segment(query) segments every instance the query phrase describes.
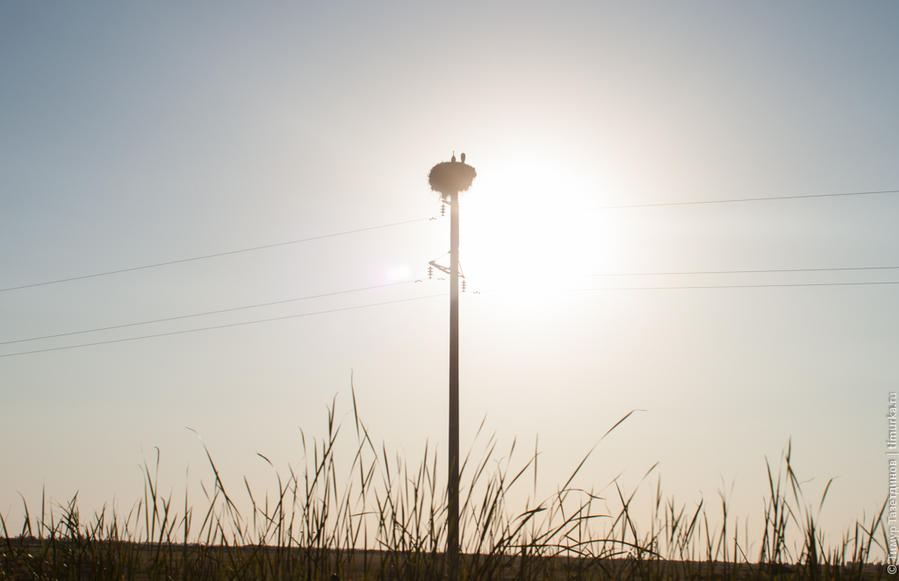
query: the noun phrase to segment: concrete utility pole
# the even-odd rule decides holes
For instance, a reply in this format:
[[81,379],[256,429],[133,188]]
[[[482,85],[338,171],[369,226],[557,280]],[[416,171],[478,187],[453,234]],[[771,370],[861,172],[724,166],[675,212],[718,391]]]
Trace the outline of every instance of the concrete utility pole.
[[[459,577],[459,365],[459,328],[458,324],[459,306],[459,194],[470,187],[476,174],[475,169],[465,163],[465,154],[461,153],[461,162],[457,162],[454,153],[450,162],[441,162],[432,168],[429,175],[431,189],[440,193],[444,202],[449,202],[451,207],[450,294],[449,394],[449,443],[448,466],[448,508],[447,553],[448,577],[450,581],[457,581]],[[432,262],[432,266],[445,270]]]

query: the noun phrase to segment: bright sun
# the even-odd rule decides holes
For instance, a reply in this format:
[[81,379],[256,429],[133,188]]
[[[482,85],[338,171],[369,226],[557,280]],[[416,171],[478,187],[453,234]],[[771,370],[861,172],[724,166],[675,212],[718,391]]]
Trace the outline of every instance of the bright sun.
[[509,294],[512,301],[517,297],[533,300],[534,295],[549,294],[574,287],[584,286],[584,282],[603,260],[597,212],[589,211],[590,201],[588,187],[577,174],[558,164],[548,164],[545,157],[541,160],[521,159],[479,172],[473,190],[462,195],[460,262],[471,290]]

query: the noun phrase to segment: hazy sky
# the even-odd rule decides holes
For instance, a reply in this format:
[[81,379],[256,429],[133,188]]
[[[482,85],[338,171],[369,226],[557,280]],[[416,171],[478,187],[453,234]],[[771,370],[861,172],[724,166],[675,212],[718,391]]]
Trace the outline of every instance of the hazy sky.
[[[687,503],[732,485],[735,512],[761,514],[765,457],[776,459],[791,437],[798,474],[816,491],[836,476],[823,517],[838,528],[879,507],[886,493],[886,394],[899,388],[899,285],[655,290],[569,290],[633,287],[899,280],[899,270],[759,274],[596,276],[610,273],[878,266],[899,266],[899,194],[609,210],[612,205],[899,189],[899,5],[893,2],[316,3],[10,3],[0,7],[0,288],[432,216],[440,207],[426,180],[430,166],[464,150],[480,175],[463,202],[463,266],[476,293],[462,297],[462,449],[484,415],[501,440],[541,438],[541,484],[551,490],[609,426],[630,409],[644,408],[602,444],[582,475],[583,485],[601,487],[620,472],[627,488],[658,460],[665,490]],[[20,492],[35,503],[43,486],[60,501],[78,491],[86,509],[113,498],[128,503],[141,493],[139,465],[160,447],[164,481],[177,491],[189,464],[193,480],[204,474],[203,441],[229,478],[269,479],[258,450],[283,467],[299,458],[298,433],[324,434],[325,407],[337,393],[339,416],[348,419],[351,372],[372,435],[414,460],[428,439],[446,450],[447,298],[433,298],[221,330],[0,358],[0,513],[17,515]],[[426,221],[252,253],[0,293],[0,340],[5,341],[422,278],[428,262],[448,249],[448,221]],[[271,307],[98,333],[0,346],[1,354],[361,305],[446,292],[446,281],[430,281]]]

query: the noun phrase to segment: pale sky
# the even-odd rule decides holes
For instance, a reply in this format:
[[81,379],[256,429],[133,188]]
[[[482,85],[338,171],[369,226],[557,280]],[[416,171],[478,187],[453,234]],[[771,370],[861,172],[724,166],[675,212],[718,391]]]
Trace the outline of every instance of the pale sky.
[[[761,515],[766,456],[775,461],[791,437],[796,468],[813,492],[835,477],[822,517],[836,533],[879,506],[886,494],[886,403],[889,390],[899,390],[899,285],[570,291],[610,287],[898,281],[899,270],[609,277],[609,273],[899,266],[899,194],[610,210],[615,205],[899,189],[899,4],[812,2],[357,3],[12,3],[0,5],[0,288],[10,287],[432,216],[440,207],[426,183],[430,166],[464,150],[479,175],[462,205],[462,263],[475,294],[463,295],[461,395],[463,450],[483,416],[502,441],[541,439],[541,485],[551,491],[610,425],[632,408],[644,408],[603,443],[580,477],[584,487],[602,487],[620,472],[627,489],[657,460],[665,491],[688,503],[733,485],[733,513]],[[0,358],[0,513],[19,515],[20,493],[35,504],[42,488],[59,501],[78,491],[85,511],[115,498],[127,504],[141,494],[140,464],[160,447],[164,482],[175,491],[206,473],[201,445],[207,443],[226,477],[264,482],[271,476],[257,450],[283,467],[299,458],[298,433],[324,435],[325,408],[336,393],[339,417],[349,421],[350,373],[372,435],[415,461],[428,440],[445,456],[448,298],[441,297],[212,331]],[[12,340],[423,278],[429,261],[448,250],[448,221],[411,224],[238,255],[0,293],[0,341]],[[447,292],[447,281],[430,281],[259,309],[0,347],[1,354],[325,310]]]

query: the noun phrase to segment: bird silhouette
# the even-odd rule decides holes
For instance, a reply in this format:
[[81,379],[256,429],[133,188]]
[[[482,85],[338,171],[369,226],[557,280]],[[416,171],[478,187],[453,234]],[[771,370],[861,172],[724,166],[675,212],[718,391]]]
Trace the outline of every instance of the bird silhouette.
[[461,163],[465,163],[466,159],[466,155],[463,151],[463,153],[461,153]]

